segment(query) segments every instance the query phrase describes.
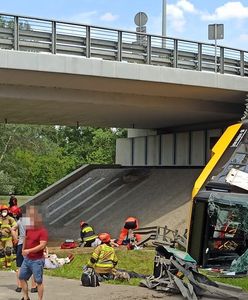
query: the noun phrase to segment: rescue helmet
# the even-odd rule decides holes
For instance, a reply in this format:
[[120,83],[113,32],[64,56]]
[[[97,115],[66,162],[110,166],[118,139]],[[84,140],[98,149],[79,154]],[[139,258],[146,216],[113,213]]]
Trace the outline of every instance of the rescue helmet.
[[129,230],[132,229],[137,229],[138,227],[138,220],[136,218],[132,217],[128,217],[125,221],[124,228]]
[[9,207],[8,206],[4,204],[5,205],[1,205],[0,207],[0,211],[7,210],[9,210]]
[[9,209],[7,205],[2,205],[0,209],[1,214],[3,218],[7,217],[9,212]]
[[9,210],[9,212],[13,215],[20,216],[22,212],[20,208],[17,206],[12,206]]
[[109,233],[100,233],[102,234],[98,234],[100,235],[98,236],[100,240],[104,243],[109,243],[111,239],[111,237]]
[[85,225],[89,225],[84,221],[80,221],[80,228],[84,227]]

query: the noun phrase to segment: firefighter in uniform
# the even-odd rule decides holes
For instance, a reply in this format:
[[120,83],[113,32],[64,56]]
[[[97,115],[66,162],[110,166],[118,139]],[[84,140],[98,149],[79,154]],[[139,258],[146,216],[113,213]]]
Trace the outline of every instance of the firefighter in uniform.
[[[118,241],[117,239],[117,244],[120,245],[131,245],[141,241],[141,236],[138,234],[134,234],[133,231],[134,230],[139,228],[138,221],[138,219],[134,217],[128,217],[125,221],[124,226],[121,230],[119,237]],[[131,246],[130,250],[132,248]]]
[[98,275],[100,281],[104,279],[112,279],[114,276],[116,270],[115,267],[117,264],[118,260],[114,249],[111,245],[111,239],[110,234],[106,233],[102,233],[98,236],[102,243],[102,244],[96,247],[86,267],[93,268]]
[[92,243],[94,243],[97,237],[97,236],[94,231],[94,228],[87,223],[83,221],[80,222],[80,226],[81,232],[80,230],[81,243],[82,243],[84,247],[91,247],[92,245]]
[[10,268],[13,257],[12,252],[13,254],[13,243],[12,239],[17,241],[17,234],[15,229],[17,225],[16,221],[10,215],[9,217],[8,206],[4,205],[0,206],[0,266]]

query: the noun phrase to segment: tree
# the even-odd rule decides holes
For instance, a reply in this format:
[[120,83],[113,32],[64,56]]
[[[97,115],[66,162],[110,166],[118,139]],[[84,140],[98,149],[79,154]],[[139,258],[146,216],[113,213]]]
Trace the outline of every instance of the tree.
[[32,195],[40,191],[50,185],[78,167],[84,164],[92,163],[111,164],[115,164],[115,142],[117,138],[126,136],[126,130],[86,127],[52,126],[36,126],[0,124],[0,171],[1,169],[0,193],[14,191],[15,193]]

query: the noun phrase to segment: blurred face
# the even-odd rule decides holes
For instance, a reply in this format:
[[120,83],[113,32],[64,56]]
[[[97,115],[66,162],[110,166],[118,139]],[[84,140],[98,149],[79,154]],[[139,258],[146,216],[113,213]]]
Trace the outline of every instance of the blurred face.
[[42,222],[42,218],[40,214],[39,214],[37,210],[34,206],[30,206],[27,211],[27,216],[29,219],[29,223],[30,223],[29,227],[35,227],[39,226]]
[[2,217],[6,217],[8,214],[8,210],[2,210],[1,215],[2,213]]

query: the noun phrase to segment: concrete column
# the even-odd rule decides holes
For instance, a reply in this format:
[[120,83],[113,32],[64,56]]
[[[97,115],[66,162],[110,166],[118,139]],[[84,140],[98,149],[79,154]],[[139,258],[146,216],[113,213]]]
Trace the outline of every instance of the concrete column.
[[116,164],[120,164],[124,166],[128,166],[132,165],[132,140],[127,138],[121,138],[116,140]]

